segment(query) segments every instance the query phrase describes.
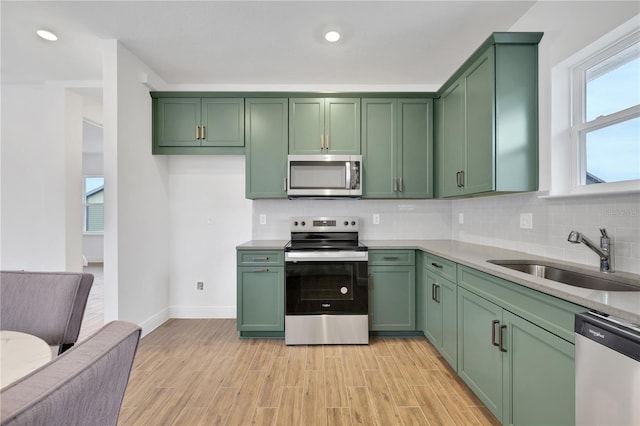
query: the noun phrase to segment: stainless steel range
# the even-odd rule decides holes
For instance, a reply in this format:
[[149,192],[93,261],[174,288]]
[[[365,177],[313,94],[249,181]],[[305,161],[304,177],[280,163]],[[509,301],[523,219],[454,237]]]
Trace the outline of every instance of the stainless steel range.
[[296,217],[291,219],[291,241],[285,246],[285,344],[290,345],[313,344],[368,344],[368,249],[358,240],[359,221],[358,217]]

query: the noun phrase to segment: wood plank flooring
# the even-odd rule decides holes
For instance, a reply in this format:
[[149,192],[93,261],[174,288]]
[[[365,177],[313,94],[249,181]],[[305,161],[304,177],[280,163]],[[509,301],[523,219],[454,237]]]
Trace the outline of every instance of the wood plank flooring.
[[235,320],[205,319],[172,319],[141,340],[118,423],[122,426],[131,425],[327,425],[495,425],[499,423],[448,366],[425,338],[375,338],[367,345],[286,346],[283,340],[273,339],[242,340],[238,338]]

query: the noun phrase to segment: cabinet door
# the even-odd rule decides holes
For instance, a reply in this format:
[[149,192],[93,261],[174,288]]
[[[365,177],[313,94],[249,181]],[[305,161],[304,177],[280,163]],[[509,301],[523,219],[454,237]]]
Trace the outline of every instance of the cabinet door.
[[[482,401],[489,410],[501,421],[503,416],[503,389],[502,352],[493,343],[498,340],[493,334],[493,330],[498,334],[502,315],[502,308],[462,288],[458,288],[458,374]],[[495,326],[494,321],[498,322]]]
[[506,350],[503,371],[506,382],[504,406],[505,407],[504,424],[523,425],[541,424],[550,425],[575,425],[574,345],[539,327],[507,311],[503,312],[503,322],[507,327],[505,343]]
[[159,98],[156,121],[157,146],[165,147],[200,146],[200,141],[198,138],[198,127],[201,123],[201,102],[200,98]]
[[370,329],[376,331],[410,331],[415,330],[415,266],[369,266],[370,280],[370,301],[369,305]]
[[235,99],[217,98],[204,98],[202,101],[202,126],[204,126],[204,137],[202,140],[202,146],[222,146],[226,147],[235,146],[244,146],[244,98]]
[[238,267],[237,272],[237,326],[239,331],[284,331],[284,267]]
[[455,371],[457,371],[457,360],[458,344],[457,335],[458,331],[457,322],[457,285],[441,278],[438,282],[440,286],[438,289],[438,299],[441,306],[442,314],[442,338],[441,353]]
[[445,92],[440,99],[438,104],[439,130],[438,144],[439,158],[438,163],[439,197],[448,197],[461,195],[461,189],[458,185],[457,173],[462,171],[463,167],[462,163],[464,152],[465,129],[464,106],[464,80],[460,79]]
[[323,153],[324,139],[324,129],[325,125],[324,120],[325,110],[323,98],[291,98],[289,101],[289,154],[319,154]]
[[287,198],[285,183],[288,145],[288,129],[287,125],[288,109],[288,99],[267,99],[246,99],[246,115],[245,119],[246,139],[246,197],[250,199],[265,198]]
[[362,99],[362,106],[363,110],[362,149],[364,166],[363,175],[364,182],[363,197],[368,198],[395,198],[394,183],[397,176],[397,148],[396,144],[397,130],[396,126],[397,108],[397,101],[393,99]]
[[348,98],[327,98],[325,101],[325,128],[324,132],[325,136],[324,142],[325,148],[325,153],[338,155],[343,154],[360,154],[361,150],[360,141],[360,125],[361,115],[360,108],[361,104],[360,99]]
[[433,174],[432,111],[433,101],[429,99],[400,99],[398,103],[398,131],[397,164],[398,171],[396,175],[400,180],[398,184],[398,195],[403,198],[431,198],[433,194]]
[[436,348],[441,349],[442,347],[443,325],[443,312],[442,303],[438,302],[436,294],[438,283],[438,277],[434,274],[430,272],[426,272],[426,284],[424,288],[426,303],[426,325],[425,334]]
[[493,48],[490,48],[485,55],[479,58],[465,75],[466,89],[466,147],[464,173],[464,194],[470,194],[494,190],[495,151],[494,146],[494,125],[495,121],[494,112],[494,95],[495,91],[494,74]]

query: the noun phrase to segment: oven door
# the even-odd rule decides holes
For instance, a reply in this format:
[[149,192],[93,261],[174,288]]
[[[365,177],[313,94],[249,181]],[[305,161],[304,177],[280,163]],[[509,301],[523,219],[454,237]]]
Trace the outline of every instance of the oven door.
[[298,260],[285,262],[285,271],[286,275],[285,288],[286,315],[319,315],[323,314],[344,315],[368,315],[368,280],[367,261],[340,261],[336,260],[320,261],[304,261]]

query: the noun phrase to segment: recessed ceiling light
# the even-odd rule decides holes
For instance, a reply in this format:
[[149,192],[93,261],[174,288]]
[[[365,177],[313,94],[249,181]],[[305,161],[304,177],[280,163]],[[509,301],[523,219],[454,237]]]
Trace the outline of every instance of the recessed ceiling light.
[[341,36],[337,31],[330,31],[325,34],[325,38],[327,41],[332,43],[337,41],[340,40]]
[[40,29],[36,31],[37,35],[42,38],[49,41],[55,41],[59,38],[55,34],[49,31]]

